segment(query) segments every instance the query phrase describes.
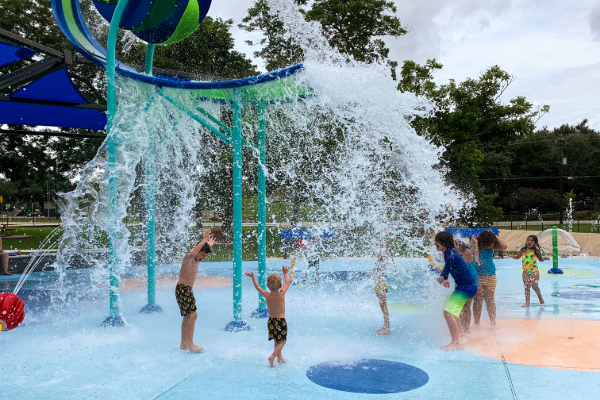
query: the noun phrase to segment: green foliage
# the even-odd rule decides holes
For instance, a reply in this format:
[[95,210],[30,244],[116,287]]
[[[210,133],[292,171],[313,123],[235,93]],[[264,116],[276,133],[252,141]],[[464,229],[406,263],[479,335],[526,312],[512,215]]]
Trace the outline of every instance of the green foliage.
[[505,207],[523,214],[525,214],[535,209],[540,213],[544,213],[555,210],[559,208],[559,193],[552,189],[537,189],[526,187],[520,187],[503,200]]
[[322,33],[328,40],[331,46],[344,54],[348,54],[358,61],[371,63],[388,59],[389,51],[381,37],[386,36],[398,37],[406,34],[407,30],[403,28],[399,19],[394,15],[397,11],[394,2],[382,0],[315,0],[310,10],[305,13],[307,21],[318,21],[322,27]]
[[482,187],[478,179],[510,175],[510,171],[505,164],[511,157],[505,154],[498,154],[498,150],[519,139],[533,135],[536,121],[550,109],[547,105],[536,109],[522,95],[503,103],[500,98],[513,81],[514,77],[497,66],[490,67],[477,79],[470,78],[460,83],[450,80],[449,84],[437,85],[433,80],[433,73],[443,67],[435,60],[429,60],[422,66],[412,61],[406,61],[402,68],[398,89],[404,92],[411,92],[424,97],[431,101],[436,108],[426,116],[415,118],[412,123],[417,132],[431,139],[433,143],[445,147],[442,159],[442,165],[448,168],[448,180],[466,193],[474,193],[477,201],[477,206],[472,217],[480,223],[501,214],[501,210],[494,210],[493,202],[497,196],[497,192],[486,190],[495,187],[489,185]]
[[[249,32],[262,32],[264,37],[258,43],[247,39],[246,43],[252,46],[258,45],[262,48],[254,52],[255,57],[264,59],[266,62],[266,69],[270,71],[283,68],[301,62],[304,56],[304,52],[291,36],[286,34],[286,30],[283,21],[270,8],[265,0],[257,0],[254,5],[248,10],[248,14],[238,26],[243,29]],[[302,5],[305,1],[295,1]]]
[[[308,21],[315,21],[321,24],[323,34],[331,46],[341,53],[351,56],[358,61],[369,63],[384,61],[392,68],[392,75],[395,79],[396,62],[388,60],[389,51],[381,37],[386,36],[398,37],[407,33],[400,21],[394,14],[397,10],[393,2],[381,0],[315,0],[308,11],[301,9]],[[272,11],[265,0],[257,0],[239,26],[249,32],[263,32],[263,37],[259,42],[247,41],[248,45],[258,45],[262,48],[254,53],[255,57],[264,58],[268,71],[292,65],[301,62],[304,56],[303,50],[287,31],[283,22],[277,14]],[[299,5],[307,5],[307,0],[294,0]]]

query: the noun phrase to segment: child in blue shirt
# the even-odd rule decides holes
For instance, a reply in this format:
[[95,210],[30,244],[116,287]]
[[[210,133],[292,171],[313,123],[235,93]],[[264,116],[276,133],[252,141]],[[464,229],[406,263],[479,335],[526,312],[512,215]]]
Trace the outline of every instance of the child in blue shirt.
[[444,308],[444,316],[449,328],[452,340],[448,345],[442,347],[443,350],[462,350],[459,339],[459,324],[458,319],[465,303],[475,295],[477,291],[477,284],[475,278],[458,252],[455,247],[453,236],[448,232],[444,231],[436,234],[434,241],[437,250],[444,253],[445,266],[437,280],[441,284],[448,289],[451,286],[447,276],[452,275],[456,285],[455,289],[448,299]]

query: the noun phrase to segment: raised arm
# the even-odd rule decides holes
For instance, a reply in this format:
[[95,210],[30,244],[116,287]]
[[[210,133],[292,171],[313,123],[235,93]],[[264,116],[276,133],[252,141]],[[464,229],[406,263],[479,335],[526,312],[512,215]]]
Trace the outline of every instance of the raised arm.
[[476,235],[472,235],[471,240],[471,248],[473,255],[474,260],[477,262],[479,261],[479,257],[478,240]]
[[285,295],[290,285],[290,280],[288,272],[289,272],[289,268],[287,266],[283,266],[282,269],[283,274],[284,276],[285,282],[281,290],[280,289],[280,293]]
[[247,272],[244,274],[252,278],[253,283],[258,292],[264,296],[268,295],[270,293],[265,290],[261,288],[256,279],[253,272]]
[[497,244],[494,246],[494,250],[505,250],[508,248],[508,244],[501,238],[497,235],[496,236],[497,240]]

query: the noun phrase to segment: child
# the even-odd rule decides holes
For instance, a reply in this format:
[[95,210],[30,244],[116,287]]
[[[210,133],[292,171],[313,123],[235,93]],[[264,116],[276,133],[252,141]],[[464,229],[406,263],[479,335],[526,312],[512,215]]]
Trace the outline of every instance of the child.
[[0,238],[0,261],[2,264],[2,275],[12,275],[12,273],[9,273],[8,270],[9,257],[7,252],[3,250],[2,241]]
[[183,317],[180,349],[193,353],[198,353],[204,350],[203,348],[198,346],[193,343],[193,338],[195,323],[197,316],[196,307],[193,289],[198,271],[198,263],[207,258],[215,241],[211,234],[210,230],[206,229],[201,240],[194,248],[191,252],[185,255],[181,266],[179,280],[175,292],[176,299]]
[[383,239],[382,239],[377,261],[373,270],[374,286],[374,290],[379,300],[381,310],[382,310],[384,321],[384,327],[376,331],[378,335],[386,335],[390,334],[389,318],[389,314],[387,306],[387,284],[385,281],[385,271],[388,265],[392,262],[390,253]]
[[[468,268],[476,283],[478,287],[479,284],[478,277],[475,266],[475,261],[473,253],[469,248],[467,244],[460,240],[455,242],[457,250],[466,263]],[[474,298],[470,298],[465,304],[461,312],[460,317],[460,322],[462,329],[463,333],[469,333],[469,329],[471,320],[471,305]]]
[[483,303],[485,301],[491,325],[495,327],[496,310],[494,294],[497,283],[495,265],[493,259],[493,254],[494,250],[505,250],[508,246],[505,241],[498,237],[490,230],[481,232],[478,238],[472,237],[477,250],[474,255],[478,261],[476,264],[476,269],[478,274],[479,284],[478,290],[473,302],[473,314],[475,326],[479,326]]
[[270,290],[270,293],[261,288],[252,272],[246,272],[245,274],[252,278],[254,285],[258,292],[265,297],[266,302],[269,313],[268,325],[269,341],[274,339],[274,350],[272,354],[268,359],[271,367],[273,366],[276,356],[279,364],[287,362],[282,356],[281,352],[286,342],[288,329],[285,317],[285,295],[290,285],[290,281],[288,273],[289,268],[283,265],[282,270],[285,279],[285,283],[282,287],[280,276],[277,274],[272,274],[268,277],[267,286]]
[[477,285],[475,279],[472,275],[463,259],[455,248],[454,240],[452,236],[449,232],[444,231],[436,234],[434,243],[437,250],[444,253],[445,266],[437,280],[441,284],[447,288],[451,286],[447,276],[451,274],[454,279],[456,285],[455,289],[448,299],[444,308],[444,317],[448,325],[452,339],[451,343],[441,348],[444,350],[462,350],[459,340],[459,326],[458,319],[463,308],[466,302],[474,296],[477,291]]
[[533,288],[538,297],[540,304],[544,304],[545,302],[541,294],[538,283],[540,277],[537,264],[537,259],[541,262],[551,259],[548,257],[543,257],[541,251],[538,240],[537,235],[531,235],[527,237],[526,244],[522,247],[517,255],[512,258],[518,259],[521,258],[523,270],[522,277],[525,289],[525,295],[526,303],[521,307],[526,308],[530,306],[530,289]]

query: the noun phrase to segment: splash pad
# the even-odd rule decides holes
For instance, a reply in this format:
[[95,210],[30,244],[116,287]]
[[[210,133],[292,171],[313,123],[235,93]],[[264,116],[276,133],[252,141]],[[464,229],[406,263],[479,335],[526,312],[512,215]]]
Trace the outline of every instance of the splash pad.
[[[420,232],[437,226],[437,214],[452,204],[459,209],[464,201],[457,191],[446,186],[441,171],[434,169],[441,150],[415,134],[409,124],[410,116],[424,111],[426,104],[389,86],[389,74],[384,66],[351,65],[329,50],[316,33],[308,40],[314,48],[307,50],[307,63],[244,79],[211,82],[152,75],[155,43],[167,44],[192,32],[190,19],[201,23],[210,2],[198,2],[198,11],[153,28],[146,26],[127,1],[95,2],[102,14],[111,20],[106,51],[87,28],[77,0],[53,0],[53,10],[60,28],[82,55],[107,70],[108,137],[93,161],[86,166],[76,191],[61,195],[64,231],[54,268],[62,275],[75,256],[86,260],[95,288],[110,282],[110,311],[105,326],[124,325],[119,296],[119,280],[124,270],[140,259],[132,254],[145,247],[147,270],[148,302],[141,312],[161,311],[155,299],[156,264],[176,262],[193,240],[191,214],[199,191],[212,189],[190,186],[189,180],[201,180],[214,173],[214,166],[205,160],[221,162],[215,154],[232,153],[231,173],[233,221],[233,320],[228,329],[248,329],[242,318],[242,187],[254,190],[248,179],[248,167],[255,168],[258,223],[257,231],[259,282],[264,285],[266,256],[266,181],[282,188],[300,186],[305,203],[309,206],[313,234],[319,235],[333,227],[341,234],[328,256],[342,256],[350,251],[370,252],[376,247],[378,232],[388,225],[401,242],[398,247],[417,250],[424,246]],[[130,29],[139,37],[148,39],[144,74],[115,59],[118,28]],[[136,236],[122,224],[132,206],[143,227]],[[72,294],[66,286],[59,284],[56,298],[61,302]],[[264,300],[260,295],[256,315],[266,316]],[[154,9],[145,15],[158,19]],[[104,253],[88,251],[104,247]],[[16,290],[26,281],[26,273]],[[315,27],[302,26],[307,32]]]
[[[76,191],[63,195],[66,233],[60,246],[56,272],[34,275],[39,294],[39,312],[29,314],[21,335],[6,335],[7,370],[27,371],[26,377],[7,374],[7,396],[24,398],[18,389],[26,390],[30,398],[41,398],[54,388],[56,398],[98,397],[179,399],[201,394],[205,397],[264,397],[266,387],[278,385],[282,398],[356,398],[357,394],[329,389],[336,376],[316,376],[312,367],[343,360],[369,360],[367,373],[357,369],[338,380],[349,382],[357,373],[364,382],[381,376],[371,372],[380,366],[394,364],[400,380],[408,369],[419,379],[399,382],[387,392],[390,398],[401,398],[403,389],[423,398],[511,398],[506,376],[501,362],[467,352],[448,354],[437,350],[448,338],[439,314],[447,292],[434,284],[425,262],[400,260],[390,271],[391,335],[383,339],[375,334],[381,317],[370,279],[325,280],[319,285],[297,285],[289,293],[287,307],[290,323],[289,363],[269,372],[262,357],[267,347],[263,323],[234,335],[222,333],[230,320],[232,288],[225,286],[199,291],[202,344],[209,350],[195,359],[175,348],[181,321],[169,286],[172,282],[155,278],[156,269],[178,271],[180,256],[195,243],[190,216],[197,195],[189,183],[214,171],[199,154],[209,154],[221,145],[234,151],[242,179],[237,192],[234,188],[231,200],[240,205],[242,184],[248,193],[255,185],[242,168],[251,167],[259,179],[261,169],[269,183],[299,184],[309,196],[311,229],[318,235],[334,227],[340,238],[328,255],[334,259],[321,262],[321,271],[332,276],[369,276],[374,260],[342,260],[342,255],[373,254],[380,241],[377,233],[390,226],[400,249],[422,250],[423,232],[437,228],[449,202],[460,210],[462,199],[445,186],[442,174],[433,170],[440,152],[410,130],[409,117],[419,112],[420,100],[397,93],[380,67],[317,62],[318,57],[310,54],[303,66],[238,81],[238,86],[209,88],[200,84],[222,85],[214,82],[196,82],[194,88],[185,88],[188,81],[143,75],[114,60],[114,100],[107,141],[83,173]],[[576,386],[579,398],[591,398],[600,389],[588,375],[570,374],[568,385],[542,367],[510,365],[521,370],[512,376],[521,397],[568,398]],[[240,256],[234,263],[205,263],[206,274],[233,281],[234,322],[243,320],[242,309],[254,309],[256,302],[241,298],[242,290],[253,290],[250,282],[235,279],[242,265]],[[499,313],[525,312],[513,298],[515,285],[522,285],[512,272],[518,264],[513,263],[499,269]],[[144,267],[148,292],[145,296],[122,277],[135,265],[133,251],[141,247],[147,258]],[[141,235],[126,230],[122,221],[134,199],[147,210]],[[127,317],[127,326],[115,330],[97,327],[105,315],[107,282],[110,286],[110,316]],[[85,256],[91,268],[77,271],[66,270],[72,254]],[[563,299],[553,297],[545,312],[562,315],[571,305]],[[153,302],[165,311],[160,314],[139,314],[140,305]],[[258,145],[263,123],[267,148],[261,161]],[[316,171],[295,170],[303,156]],[[262,269],[277,273],[283,263],[271,261]],[[541,387],[517,380],[523,376],[545,382]],[[344,136],[343,146],[328,140],[334,134]],[[311,40],[319,41],[319,36],[300,24]],[[55,317],[54,302],[68,311]],[[326,385],[313,384],[307,374],[315,379],[326,378]],[[77,221],[82,212],[90,217],[87,225]],[[246,263],[243,268],[261,268],[260,250],[257,265]],[[287,155],[279,165],[272,155]],[[104,255],[87,251],[105,248]],[[82,51],[102,52],[82,45]],[[282,2],[271,4],[285,11]],[[83,39],[80,29],[72,35]],[[241,226],[241,212],[234,216]]]

